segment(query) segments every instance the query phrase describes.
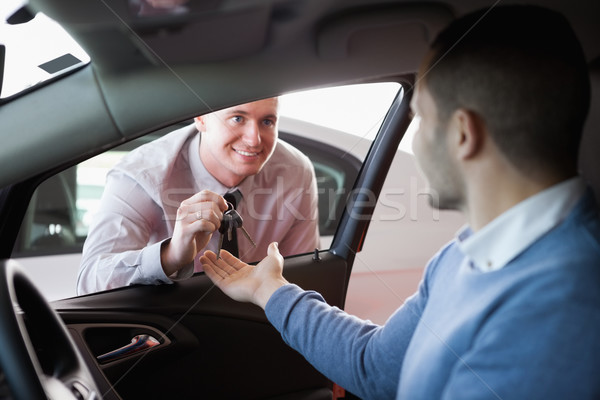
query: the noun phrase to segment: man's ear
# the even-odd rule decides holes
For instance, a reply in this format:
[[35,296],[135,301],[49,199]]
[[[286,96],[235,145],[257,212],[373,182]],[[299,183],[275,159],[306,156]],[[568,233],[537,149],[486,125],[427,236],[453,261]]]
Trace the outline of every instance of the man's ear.
[[459,159],[467,160],[479,155],[483,147],[486,136],[485,126],[480,116],[473,111],[461,108],[453,113],[453,126],[455,130],[455,141],[456,154]]
[[198,116],[194,118],[194,122],[197,130],[200,132],[204,132],[206,129],[205,130],[205,125],[204,116]]

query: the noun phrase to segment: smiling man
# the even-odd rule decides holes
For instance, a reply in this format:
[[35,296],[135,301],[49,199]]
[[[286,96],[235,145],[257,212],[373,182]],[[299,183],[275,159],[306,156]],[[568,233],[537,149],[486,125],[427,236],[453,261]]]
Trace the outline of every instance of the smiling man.
[[217,251],[220,222],[228,206],[222,195],[236,192],[236,209],[242,217],[244,227],[256,243],[256,247],[242,235],[238,240],[239,257],[249,263],[263,258],[271,241],[278,240],[283,254],[290,255],[308,252],[319,246],[317,187],[313,168],[309,159],[294,147],[278,139],[278,98],[270,98],[236,106],[196,117],[193,125],[175,131],[158,140],[140,147],[126,156],[109,172],[99,211],[92,223],[84,248],[77,286],[78,293],[82,294],[134,284],[158,284],[186,278],[202,268],[196,257],[205,250]]
[[245,177],[259,173],[274,151],[277,138],[277,121],[278,99],[273,98],[226,109],[203,116],[196,117],[195,121],[197,129],[203,133],[200,149],[200,157],[206,169],[218,180],[229,187],[237,186]]

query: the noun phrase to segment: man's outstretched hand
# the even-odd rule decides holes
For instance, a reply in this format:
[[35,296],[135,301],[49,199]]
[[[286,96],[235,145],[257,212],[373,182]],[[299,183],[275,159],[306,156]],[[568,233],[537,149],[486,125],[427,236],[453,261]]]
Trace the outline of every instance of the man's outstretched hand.
[[216,253],[207,251],[200,257],[200,261],[207,276],[228,296],[237,301],[254,303],[264,309],[271,295],[280,287],[289,283],[282,277],[283,263],[283,258],[278,250],[277,243],[273,242],[269,245],[267,255],[262,261],[255,266],[249,265],[238,259],[225,250],[221,250],[221,258],[217,259]]

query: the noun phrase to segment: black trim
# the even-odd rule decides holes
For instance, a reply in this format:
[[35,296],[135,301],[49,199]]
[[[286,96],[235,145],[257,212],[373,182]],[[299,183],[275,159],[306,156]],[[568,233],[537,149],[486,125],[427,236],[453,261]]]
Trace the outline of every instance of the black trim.
[[[390,167],[400,142],[410,123],[410,103],[414,81],[414,76],[410,75],[403,78],[401,82],[403,88],[396,97],[386,116],[377,136],[368,153],[352,191],[352,195],[348,199],[345,210],[329,251],[347,260],[350,269],[347,274],[346,287],[349,279],[351,270],[356,253],[360,251],[365,237],[375,208],[366,193],[373,195],[378,198]],[[347,211],[352,209],[352,217]],[[385,174],[380,173],[385,170]]]

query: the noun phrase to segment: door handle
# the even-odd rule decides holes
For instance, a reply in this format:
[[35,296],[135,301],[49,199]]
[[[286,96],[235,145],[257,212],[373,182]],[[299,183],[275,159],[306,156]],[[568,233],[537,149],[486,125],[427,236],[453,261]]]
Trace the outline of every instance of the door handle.
[[161,343],[155,338],[147,334],[135,335],[131,340],[131,343],[119,348],[101,355],[97,356],[97,361],[104,363],[116,360],[116,359],[120,358],[137,353],[153,347],[158,345]]

